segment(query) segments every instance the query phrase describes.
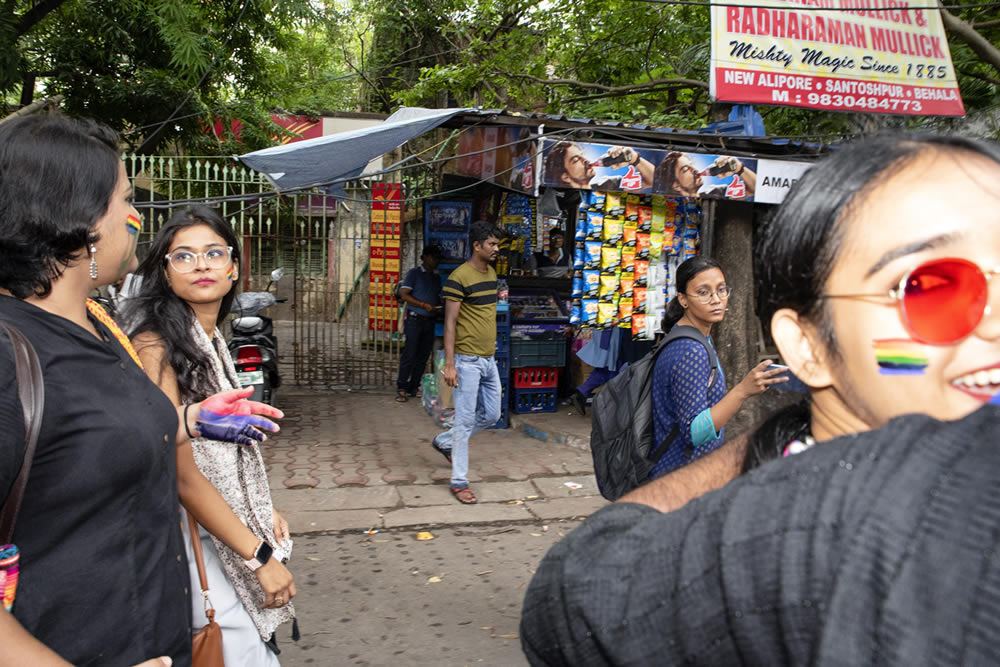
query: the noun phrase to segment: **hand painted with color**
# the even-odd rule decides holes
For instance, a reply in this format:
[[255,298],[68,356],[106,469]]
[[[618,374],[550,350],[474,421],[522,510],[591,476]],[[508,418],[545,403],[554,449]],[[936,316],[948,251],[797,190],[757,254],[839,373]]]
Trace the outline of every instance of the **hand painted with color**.
[[259,402],[246,400],[253,392],[252,387],[228,391],[213,395],[200,404],[197,427],[202,437],[245,445],[252,445],[267,439],[262,430],[278,432],[279,426],[266,417],[280,418],[284,416],[280,410]]

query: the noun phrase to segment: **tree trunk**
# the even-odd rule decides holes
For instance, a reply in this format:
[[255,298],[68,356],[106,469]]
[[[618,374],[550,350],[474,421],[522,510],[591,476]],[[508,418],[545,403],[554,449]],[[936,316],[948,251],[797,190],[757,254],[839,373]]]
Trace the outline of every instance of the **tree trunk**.
[[980,34],[968,23],[948,11],[939,0],[940,10],[944,27],[950,32],[963,41],[985,62],[1000,73],[1000,51]]

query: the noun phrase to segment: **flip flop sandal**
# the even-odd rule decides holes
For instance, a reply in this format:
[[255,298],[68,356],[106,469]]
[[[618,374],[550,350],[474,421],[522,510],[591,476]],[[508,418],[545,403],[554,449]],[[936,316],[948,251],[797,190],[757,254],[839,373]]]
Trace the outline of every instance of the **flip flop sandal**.
[[463,504],[476,504],[478,501],[476,497],[468,487],[452,487],[451,491],[458,501]]
[[447,460],[449,464],[452,463],[452,457],[449,450],[445,450],[437,446],[432,438],[432,447],[439,453]]
[[408,397],[406,392],[397,392],[396,396],[395,401],[400,403],[404,403],[408,401]]

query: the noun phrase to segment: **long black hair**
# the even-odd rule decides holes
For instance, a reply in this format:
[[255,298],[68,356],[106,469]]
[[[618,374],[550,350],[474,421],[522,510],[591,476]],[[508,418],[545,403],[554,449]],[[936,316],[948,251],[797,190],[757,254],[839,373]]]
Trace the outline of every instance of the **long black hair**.
[[[138,296],[126,300],[124,317],[131,337],[148,332],[158,336],[165,348],[164,360],[175,372],[182,397],[186,399],[200,400],[216,392],[210,360],[192,338],[190,332],[195,316],[189,305],[174,293],[167,281],[165,257],[177,232],[194,225],[207,225],[232,248],[232,260],[236,266],[240,263],[239,241],[231,225],[225,222],[216,210],[203,205],[195,205],[173,214],[154,238],[151,249],[137,271],[142,280]],[[216,323],[221,324],[228,314],[238,288],[234,280],[229,291],[223,298]]]
[[[771,319],[778,310],[788,308],[815,326],[829,359],[834,363],[843,363],[827,300],[823,298],[824,287],[840,257],[845,230],[844,222],[865,204],[873,189],[927,152],[952,153],[958,152],[982,156],[1000,164],[1000,148],[991,143],[955,136],[921,135],[885,135],[862,140],[838,149],[807,171],[764,225],[758,229],[754,252],[754,272],[758,297],[758,314],[765,331],[770,331]],[[810,413],[807,402],[783,409],[769,418],[764,427],[753,434],[747,456],[757,456],[756,463],[763,462],[762,453],[781,451],[791,440],[800,439],[809,432]]]
[[72,263],[80,259],[83,249],[99,240],[95,227],[98,220],[106,213],[119,178],[118,137],[113,131],[92,121],[75,120],[60,116],[31,115],[0,124],[0,287],[21,299],[34,295],[45,297],[51,292],[52,283]]
[[[688,285],[691,280],[704,271],[712,269],[722,270],[721,265],[715,260],[706,256],[699,255],[690,258],[681,263],[677,269],[676,286],[678,294],[685,293]],[[678,296],[674,296],[667,305],[662,327],[664,333],[669,333],[670,329],[683,317],[685,310],[680,303]]]

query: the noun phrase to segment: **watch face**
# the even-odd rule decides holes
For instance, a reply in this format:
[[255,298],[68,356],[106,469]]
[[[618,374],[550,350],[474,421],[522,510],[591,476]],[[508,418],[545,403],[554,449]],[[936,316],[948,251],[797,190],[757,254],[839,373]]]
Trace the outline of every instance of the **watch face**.
[[262,565],[266,564],[271,557],[273,552],[272,548],[267,542],[263,542],[258,549],[255,555],[255,559]]

